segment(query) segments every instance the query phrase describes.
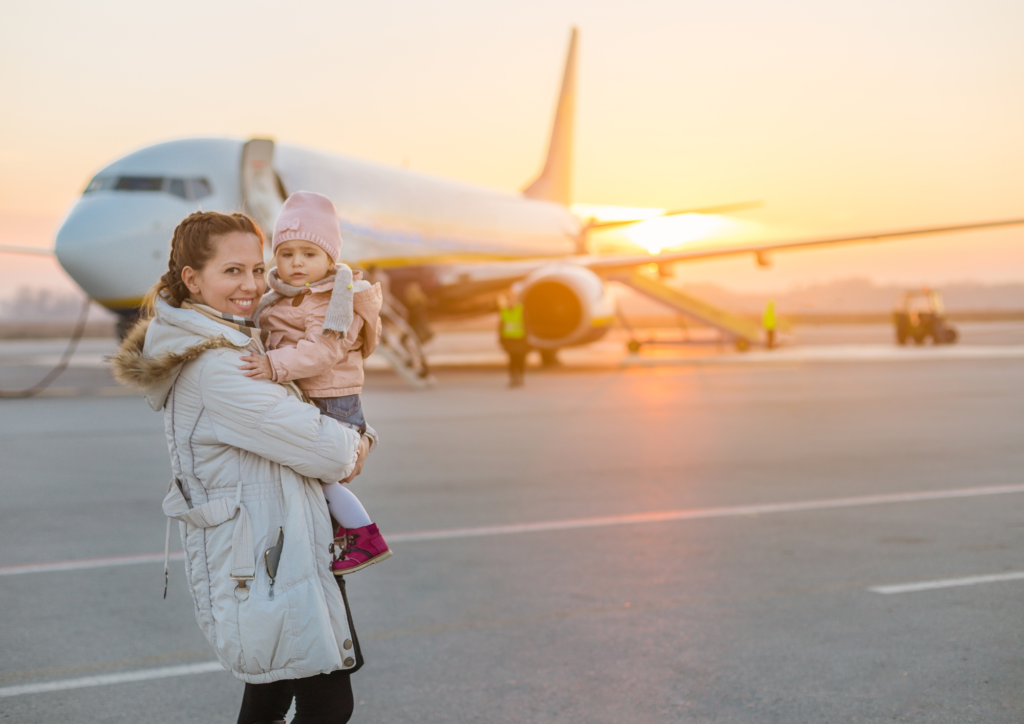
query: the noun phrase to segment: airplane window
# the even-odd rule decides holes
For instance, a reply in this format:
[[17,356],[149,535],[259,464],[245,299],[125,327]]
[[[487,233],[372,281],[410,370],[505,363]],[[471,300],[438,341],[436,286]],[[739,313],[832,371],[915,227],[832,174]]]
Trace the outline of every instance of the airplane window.
[[199,200],[214,194],[212,185],[207,178],[170,178],[150,176],[123,176],[119,177],[94,177],[82,193],[89,193],[102,190],[165,192],[185,200]]
[[96,191],[113,189],[116,185],[117,181],[117,177],[94,177],[89,183],[83,192],[84,193],[90,193]]
[[164,179],[160,177],[146,177],[122,176],[117,180],[116,190],[129,191],[159,191],[163,190]]
[[190,191],[190,195],[193,200],[199,200],[213,194],[213,190],[209,181],[204,178],[189,179]]

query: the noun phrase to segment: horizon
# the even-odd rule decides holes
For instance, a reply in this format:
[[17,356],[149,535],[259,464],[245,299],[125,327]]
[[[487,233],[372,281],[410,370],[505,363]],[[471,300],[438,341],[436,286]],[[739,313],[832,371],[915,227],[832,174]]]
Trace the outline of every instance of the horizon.
[[[797,284],[774,292],[736,291],[712,282],[679,285],[671,278],[663,281],[700,297],[706,301],[741,313],[757,313],[769,297],[775,301],[781,314],[814,312],[825,313],[871,313],[889,310],[902,293],[925,285],[879,284],[864,277],[846,277],[823,282]],[[0,321],[69,320],[76,319],[81,309],[82,294],[76,289],[23,286],[0,293]],[[939,288],[951,312],[987,312],[1024,311],[1024,280],[1014,282],[980,283],[967,281],[950,283]],[[618,283],[613,283],[609,289],[617,299],[624,299],[629,307],[656,310],[665,316],[672,316],[673,312]],[[116,319],[115,315],[94,302],[90,312],[90,319]],[[40,308],[41,303],[47,304],[47,308]],[[30,314],[21,314],[27,308]]]

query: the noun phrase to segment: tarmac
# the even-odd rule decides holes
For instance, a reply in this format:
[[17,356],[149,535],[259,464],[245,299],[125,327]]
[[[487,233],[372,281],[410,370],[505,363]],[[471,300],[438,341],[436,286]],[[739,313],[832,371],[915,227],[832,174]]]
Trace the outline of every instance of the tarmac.
[[[396,550],[394,558],[350,577],[349,594],[367,665],[352,678],[357,704],[353,722],[737,722],[1019,722],[1024,711],[1021,600],[1024,591],[1024,363],[1024,334],[1020,325],[964,325],[962,345],[898,349],[884,327],[806,330],[778,350],[740,353],[706,338],[698,345],[649,345],[637,357],[624,353],[621,335],[586,350],[567,351],[559,369],[530,369],[525,388],[509,390],[489,335],[451,332],[431,344],[437,386],[414,392],[385,370],[368,373],[363,408],[383,440],[353,487]],[[89,340],[47,397],[0,401],[0,612],[0,722],[235,722],[243,684],[221,670],[196,625],[179,558],[172,563],[169,598],[162,600],[163,493],[169,471],[162,417],[136,396],[116,391],[102,358],[114,347],[110,340]],[[33,384],[61,354],[60,341],[0,342],[0,388]]]

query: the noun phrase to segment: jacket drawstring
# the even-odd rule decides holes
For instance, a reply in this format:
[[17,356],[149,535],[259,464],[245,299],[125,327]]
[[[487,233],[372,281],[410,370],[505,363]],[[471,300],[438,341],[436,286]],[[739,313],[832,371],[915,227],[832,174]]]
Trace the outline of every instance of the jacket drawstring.
[[165,545],[164,556],[164,572],[165,582],[163,595],[163,599],[166,600],[168,590],[169,574],[169,549],[171,526],[171,518],[168,517],[166,523]]

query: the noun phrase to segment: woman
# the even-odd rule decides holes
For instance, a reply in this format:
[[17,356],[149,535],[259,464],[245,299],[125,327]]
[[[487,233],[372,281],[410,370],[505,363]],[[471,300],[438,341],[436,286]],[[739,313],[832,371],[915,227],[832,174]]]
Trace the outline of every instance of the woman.
[[349,676],[362,662],[343,591],[330,568],[332,527],[319,480],[350,480],[358,474],[372,444],[373,431],[363,436],[323,416],[291,386],[245,377],[240,357],[263,352],[259,329],[248,319],[264,291],[263,237],[257,226],[245,215],[198,212],[185,219],[174,232],[169,268],[148,296],[149,318],[135,327],[113,360],[117,379],[141,390],[152,408],[164,411],[173,478],[163,508],[180,523],[187,577],[200,626],[224,666],[246,683],[238,724],[283,721],[294,694],[298,724],[342,723],[350,718],[353,702]]

